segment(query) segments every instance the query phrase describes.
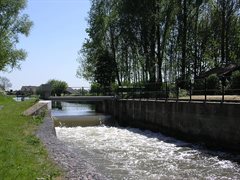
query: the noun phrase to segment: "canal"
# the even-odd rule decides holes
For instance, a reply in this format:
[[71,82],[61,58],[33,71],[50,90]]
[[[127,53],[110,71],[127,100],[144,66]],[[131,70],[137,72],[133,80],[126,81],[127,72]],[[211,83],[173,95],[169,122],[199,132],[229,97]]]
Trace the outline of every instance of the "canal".
[[[145,131],[133,128],[125,128],[114,126],[107,126],[100,124],[102,125],[81,127],[82,126],[70,127],[59,126],[55,128],[56,130],[57,137],[68,146],[78,149],[79,153],[83,155],[87,161],[94,165],[99,172],[110,179],[140,179],[144,180],[149,179],[235,179],[240,179],[240,155],[232,154],[224,152],[209,150],[201,146],[185,142],[169,137],[165,136],[160,133],[154,133],[150,131]],[[54,116],[74,116],[74,118],[89,115],[89,116],[96,115],[92,105],[63,103],[61,109],[53,109],[52,114]]]

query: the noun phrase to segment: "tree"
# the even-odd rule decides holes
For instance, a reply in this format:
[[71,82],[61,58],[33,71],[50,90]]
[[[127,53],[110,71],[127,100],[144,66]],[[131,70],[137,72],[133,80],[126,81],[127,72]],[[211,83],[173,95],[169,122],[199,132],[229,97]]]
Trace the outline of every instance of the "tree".
[[0,75],[0,89],[5,90],[3,91],[8,90],[11,86],[12,88],[12,85],[9,79],[5,77],[1,77]]
[[54,95],[61,96],[61,94],[63,94],[66,90],[68,86],[68,84],[66,82],[58,80],[53,79],[51,80],[50,80],[46,83],[51,85],[51,95]]
[[25,59],[27,54],[23,49],[17,49],[16,45],[19,41],[19,35],[23,35],[28,36],[29,34],[30,28],[31,28],[33,24],[29,19],[28,15],[24,14],[21,14],[21,12],[26,6],[26,0],[1,0],[0,3],[0,71],[4,70],[8,67],[14,68],[15,67],[19,67],[19,62]]
[[[99,61],[100,54],[106,50],[112,57],[112,68],[115,73],[112,81],[118,82],[118,85],[125,84],[147,84],[156,82],[156,73],[158,73],[159,80],[158,84],[162,84],[163,79],[172,83],[182,80],[182,88],[186,88],[190,79],[195,79],[202,73],[216,67],[224,66],[230,63],[235,63],[240,64],[240,0],[143,0],[92,0],[92,5],[89,14],[89,26],[87,30],[89,37],[83,46],[81,51],[82,59],[82,68],[79,72],[86,78],[95,82],[97,75],[104,66],[105,61]],[[158,64],[159,71],[155,71],[156,64]]]
[[115,78],[115,72],[113,68],[114,61],[113,58],[107,50],[105,50],[105,51],[101,53],[99,51],[99,57],[97,58],[95,74],[95,81],[101,85],[101,87],[105,88],[110,87],[113,82],[114,84]]

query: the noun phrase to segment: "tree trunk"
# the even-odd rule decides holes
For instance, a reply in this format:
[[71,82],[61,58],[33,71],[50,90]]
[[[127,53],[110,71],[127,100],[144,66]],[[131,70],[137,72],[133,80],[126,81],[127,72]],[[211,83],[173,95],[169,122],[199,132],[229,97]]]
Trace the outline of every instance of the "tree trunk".
[[182,68],[181,66],[182,80],[185,81],[186,81],[186,51],[187,35],[187,3],[186,1],[188,0],[183,0],[183,15],[182,13],[183,17],[182,38],[182,64],[181,62]]
[[225,20],[226,14],[226,5],[225,0],[221,0],[221,6],[222,10],[221,15],[222,26],[221,31],[221,64],[223,65],[225,62],[225,30],[226,18]]
[[111,38],[110,36],[111,42],[111,51],[112,49],[114,67],[116,75],[116,78],[119,86],[121,86],[121,82],[119,72],[117,63],[116,59],[116,55],[115,42],[114,33],[111,27],[110,28],[110,34]]

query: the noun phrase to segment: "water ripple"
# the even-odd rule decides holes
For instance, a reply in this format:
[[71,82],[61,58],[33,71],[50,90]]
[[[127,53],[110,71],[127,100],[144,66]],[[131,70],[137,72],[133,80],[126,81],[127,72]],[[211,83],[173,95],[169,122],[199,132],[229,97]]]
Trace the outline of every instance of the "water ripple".
[[56,128],[57,137],[68,145],[73,146],[78,148],[80,153],[84,150],[88,152],[87,157],[89,160],[97,166],[98,170],[110,179],[194,179],[240,179],[240,165],[233,161],[228,160],[228,156],[232,159],[239,159],[239,156],[234,156],[224,153],[211,151],[204,149],[197,149],[194,145],[165,136],[159,133],[154,133],[150,131],[142,131],[138,129],[130,128],[123,128],[99,126],[100,127],[76,127],[72,128],[60,127]]

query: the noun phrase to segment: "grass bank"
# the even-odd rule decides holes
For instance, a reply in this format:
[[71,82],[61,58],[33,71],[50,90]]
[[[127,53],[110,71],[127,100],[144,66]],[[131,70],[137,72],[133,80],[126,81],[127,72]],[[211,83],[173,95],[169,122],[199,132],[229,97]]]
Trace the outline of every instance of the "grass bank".
[[59,178],[61,174],[60,171],[56,165],[48,159],[48,155],[47,152],[43,146],[40,141],[34,134],[35,131],[43,119],[39,117],[31,118],[33,117],[24,117],[21,113],[35,103],[33,101],[15,102],[12,98],[0,95],[0,160],[0,179],[22,179],[27,180],[38,179],[52,179]]

